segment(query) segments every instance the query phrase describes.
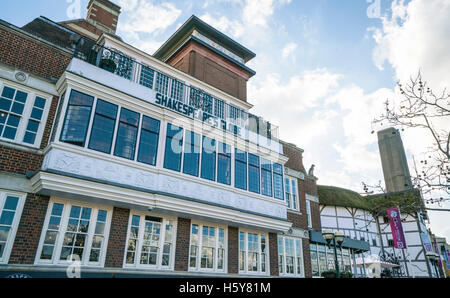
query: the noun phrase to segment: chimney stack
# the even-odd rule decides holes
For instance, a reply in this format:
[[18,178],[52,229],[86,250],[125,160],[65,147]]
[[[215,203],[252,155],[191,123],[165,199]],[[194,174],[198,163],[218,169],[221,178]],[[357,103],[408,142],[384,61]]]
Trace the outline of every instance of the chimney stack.
[[388,128],[378,132],[378,142],[384,177],[387,192],[397,192],[412,189],[412,185],[411,178],[403,145],[400,133],[396,128]]
[[116,34],[116,29],[121,8],[117,5],[107,0],[90,0],[88,6],[88,11],[86,20],[90,23],[104,32],[112,34]]

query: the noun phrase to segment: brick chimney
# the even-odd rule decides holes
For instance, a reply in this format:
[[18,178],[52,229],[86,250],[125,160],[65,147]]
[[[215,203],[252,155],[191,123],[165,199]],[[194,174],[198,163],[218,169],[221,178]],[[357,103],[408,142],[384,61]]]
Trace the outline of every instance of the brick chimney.
[[121,8],[117,5],[107,0],[90,0],[88,6],[88,11],[86,20],[93,25],[98,28],[107,33],[114,34],[116,33],[116,29]]

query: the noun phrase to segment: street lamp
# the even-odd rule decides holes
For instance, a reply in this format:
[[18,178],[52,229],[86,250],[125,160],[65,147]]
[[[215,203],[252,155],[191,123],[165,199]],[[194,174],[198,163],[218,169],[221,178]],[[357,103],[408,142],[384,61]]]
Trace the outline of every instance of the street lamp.
[[336,243],[336,241],[340,248],[345,239],[344,240],[344,235],[343,233],[338,231],[334,233],[333,232],[332,230],[324,230],[322,234],[327,243],[329,248],[330,248],[330,244],[332,240],[333,241],[334,253],[335,261],[336,273],[336,277],[340,279],[340,274],[338,261],[337,256]]
[[438,277],[439,279],[439,274],[436,266],[437,260],[438,255],[435,253],[431,251],[427,251],[426,254],[426,256],[430,261],[436,272],[437,279]]

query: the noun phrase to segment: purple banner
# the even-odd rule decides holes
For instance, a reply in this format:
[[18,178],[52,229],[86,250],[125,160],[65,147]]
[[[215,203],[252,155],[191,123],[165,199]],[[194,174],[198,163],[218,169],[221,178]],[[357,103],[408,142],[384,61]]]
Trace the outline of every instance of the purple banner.
[[395,248],[404,249],[406,248],[406,243],[401,221],[400,213],[397,207],[393,207],[395,208],[388,209],[387,212],[391,229]]
[[442,266],[440,254],[437,242],[436,237],[434,237],[434,244],[435,252],[438,256],[438,258],[437,262],[439,266]]
[[447,257],[446,262],[447,270],[450,270],[450,250],[445,251],[447,252]]

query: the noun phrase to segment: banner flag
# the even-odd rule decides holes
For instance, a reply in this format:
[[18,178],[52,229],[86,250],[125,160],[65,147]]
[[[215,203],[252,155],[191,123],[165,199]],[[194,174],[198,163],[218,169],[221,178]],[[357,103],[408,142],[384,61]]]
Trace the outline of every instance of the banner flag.
[[397,207],[395,207],[387,210],[387,212],[391,229],[392,234],[395,248],[404,249],[406,248],[406,243],[401,221],[400,213]]

